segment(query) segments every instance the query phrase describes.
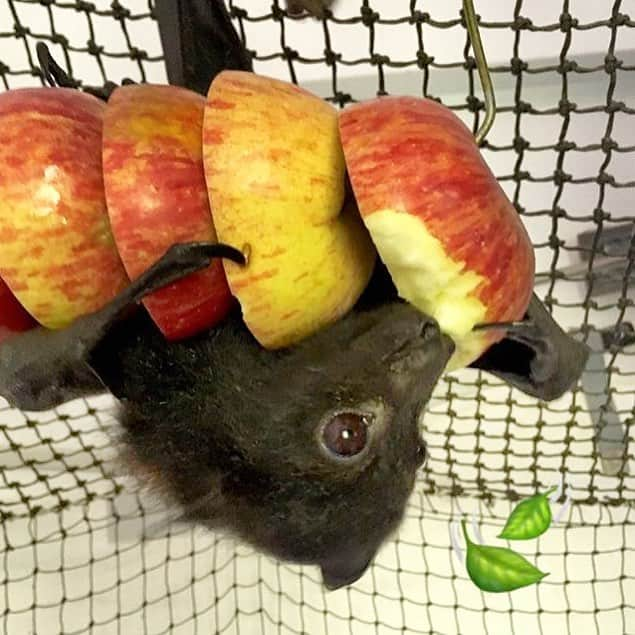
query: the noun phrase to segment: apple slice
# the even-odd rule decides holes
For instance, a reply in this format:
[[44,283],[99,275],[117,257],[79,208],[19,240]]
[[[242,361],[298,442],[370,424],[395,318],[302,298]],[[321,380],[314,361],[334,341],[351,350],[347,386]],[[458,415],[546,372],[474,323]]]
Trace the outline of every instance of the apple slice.
[[205,113],[203,144],[204,164],[214,220],[219,240],[240,247],[249,244],[250,254],[247,268],[224,262],[231,290],[240,302],[246,324],[261,345],[270,349],[288,346],[334,322],[350,310],[368,283],[377,254],[354,204],[345,205],[345,168],[339,136],[336,110],[320,98],[292,84],[241,71],[224,71],[217,76],[210,87]]
[[409,97],[383,97],[349,107],[340,114],[340,129],[347,166],[360,211],[377,249],[402,297],[438,320],[442,330],[454,339],[458,347],[448,369],[454,369],[468,365],[493,343],[504,336],[504,331],[472,331],[478,323],[521,320],[529,303],[533,287],[535,262],[531,241],[515,210],[482,157],[470,131],[452,111],[432,100]]
[[73,89],[53,88],[14,89],[0,94],[0,252],[0,275],[27,311],[42,324],[50,328],[62,328],[78,317],[101,308],[127,284],[128,280],[114,245],[106,210],[102,176],[101,143],[104,104],[96,98]]
[[0,278],[0,343],[17,333],[29,330],[37,325],[36,321],[24,309],[19,303],[6,284]]
[[[199,241],[216,241],[203,169],[201,141],[205,98],[191,91],[173,86],[145,85],[127,85],[115,90],[109,100],[104,120],[103,160],[105,188],[110,219],[119,253],[130,278],[135,279],[161,257],[170,246],[176,243]],[[143,302],[155,322],[168,340],[176,340],[188,337],[213,326],[225,317],[233,304],[222,263],[216,260],[208,269],[195,273],[148,296]]]

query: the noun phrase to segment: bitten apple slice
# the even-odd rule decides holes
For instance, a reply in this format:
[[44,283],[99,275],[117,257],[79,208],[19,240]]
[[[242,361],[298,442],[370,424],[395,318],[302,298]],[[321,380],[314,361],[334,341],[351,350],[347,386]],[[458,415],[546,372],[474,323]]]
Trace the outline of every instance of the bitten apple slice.
[[24,309],[19,303],[6,284],[0,278],[0,343],[14,334],[29,330],[35,327],[37,323]]
[[482,157],[470,131],[452,111],[432,100],[409,97],[384,97],[349,107],[340,114],[340,130],[348,170],[361,213],[379,253],[403,298],[437,319],[442,330],[454,339],[458,347],[448,369],[467,366],[495,341],[503,337],[504,331],[472,331],[478,323],[511,321],[522,318],[530,300],[534,278],[534,254],[530,239],[515,210]]
[[240,71],[224,71],[216,77],[210,88],[205,113],[203,143],[204,162],[215,227],[220,241],[238,246],[249,245],[250,254],[247,268],[224,263],[231,290],[240,302],[245,323],[262,346],[272,349],[288,346],[332,323],[350,310],[368,283],[376,257],[375,250],[354,203],[345,204],[345,168],[339,136],[336,110],[318,97],[292,84]]
[[[104,181],[110,220],[120,256],[131,279],[137,278],[164,254],[172,244],[200,241],[216,242],[204,175],[201,144],[205,98],[191,91],[173,86],[145,85],[126,85],[115,90],[109,100],[105,114],[103,148]],[[168,340],[176,340],[191,336],[215,325],[227,315],[233,303],[222,264],[217,260],[208,269],[195,273],[148,296],[143,302],[155,322]]]
[[27,311],[42,324],[50,328],[62,328],[78,317],[101,308],[127,285],[128,279],[116,250],[106,210],[102,176],[101,145],[104,104],[96,98],[73,89],[55,88],[26,88],[7,91],[0,96],[0,275]]

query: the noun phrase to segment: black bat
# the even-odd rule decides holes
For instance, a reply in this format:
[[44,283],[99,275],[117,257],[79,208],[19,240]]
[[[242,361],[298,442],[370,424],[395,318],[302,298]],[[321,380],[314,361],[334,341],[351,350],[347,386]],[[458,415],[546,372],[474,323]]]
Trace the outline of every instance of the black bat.
[[63,331],[51,332],[41,328],[9,339],[0,349],[0,392],[15,406],[28,410],[43,410],[75,397],[109,389],[121,402],[122,452],[135,473],[183,510],[183,518],[213,528],[229,530],[264,551],[286,560],[320,565],[326,585],[332,589],[355,581],[365,570],[382,542],[399,524],[425,450],[418,429],[418,417],[454,348],[433,320],[402,302],[379,302],[367,293],[354,310],[333,326],[284,351],[265,351],[249,333],[237,312],[205,335],[168,345],[143,311],[127,316],[127,310],[151,290],[209,263],[210,256],[221,255],[241,261],[240,253],[218,245],[192,244],[175,246],[161,261],[101,311],[80,319]]
[[[250,335],[237,311],[212,331],[179,343],[167,343],[143,311],[130,311],[147,293],[208,265],[211,258],[220,256],[244,263],[241,252],[226,246],[196,243],[174,246],[161,260],[102,310],[81,318],[61,332],[41,328],[12,337],[0,347],[0,392],[12,405],[25,410],[43,410],[80,396],[110,391],[121,403],[122,455],[132,471],[170,503],[178,505],[185,520],[233,532],[256,547],[283,560],[320,565],[326,587],[333,589],[354,582],[363,574],[381,544],[397,529],[426,451],[418,430],[419,418],[455,347],[433,319],[399,300],[381,262],[365,294],[346,317],[295,346],[279,351],[266,351]],[[494,346],[475,364],[501,376],[524,391],[552,398],[565,391],[584,369],[585,347],[563,334],[535,297],[527,315],[527,330],[516,325],[513,336]]]
[[[251,336],[237,311],[213,330],[179,343],[167,343],[138,304],[146,294],[208,265],[211,258],[221,257],[244,263],[241,252],[219,244],[175,245],[161,260],[102,310],[81,318],[61,332],[41,328],[15,336],[0,346],[0,395],[22,410],[45,410],[72,399],[108,391],[120,400],[121,454],[129,468],[169,503],[179,507],[185,520],[232,532],[262,550],[284,560],[319,565],[328,589],[350,584],[362,575],[379,547],[399,525],[426,449],[417,429],[419,418],[452,353],[453,345],[433,319],[401,301],[381,261],[367,290],[354,309],[337,323],[285,351],[264,351]],[[584,367],[588,350],[560,329],[535,295],[523,321],[507,327],[508,335],[473,364],[529,394],[546,399],[557,398],[576,382]],[[224,67],[250,69],[250,60],[233,28],[223,2],[202,0],[156,0],[171,81],[205,93],[213,75]],[[51,59],[45,47],[38,48],[44,75],[50,83],[71,81]],[[115,85],[108,85],[94,93],[106,100]],[[225,55],[212,63],[201,50]]]

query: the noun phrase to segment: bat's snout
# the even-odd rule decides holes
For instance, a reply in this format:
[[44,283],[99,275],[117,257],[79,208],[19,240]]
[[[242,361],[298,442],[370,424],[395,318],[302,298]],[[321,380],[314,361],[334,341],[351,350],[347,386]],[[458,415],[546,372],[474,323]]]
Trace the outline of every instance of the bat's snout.
[[385,360],[393,363],[409,359],[417,365],[445,365],[454,351],[454,342],[441,332],[438,321],[409,304],[403,303],[394,306],[389,321],[384,322],[392,340],[390,350],[386,351]]

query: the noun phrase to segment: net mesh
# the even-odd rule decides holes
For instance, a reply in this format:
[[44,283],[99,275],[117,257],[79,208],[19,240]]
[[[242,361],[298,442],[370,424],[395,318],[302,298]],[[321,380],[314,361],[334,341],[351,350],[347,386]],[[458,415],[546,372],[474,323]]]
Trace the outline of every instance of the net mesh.
[[[536,291],[561,325],[588,343],[593,353],[579,387],[549,405],[527,397],[485,373],[468,369],[445,377],[438,386],[422,423],[429,454],[399,533],[381,551],[369,572],[352,588],[325,594],[318,570],[275,562],[223,536],[165,523],[165,513],[124,474],[112,477],[117,431],[109,398],[77,401],[36,417],[0,406],[0,581],[0,622],[3,633],[354,633],[635,633],[635,558],[633,450],[635,399],[635,351],[632,344],[635,215],[634,211],[635,96],[634,1],[565,1],[549,3],[518,0],[506,3],[476,3],[498,99],[497,120],[482,152],[532,234],[538,265]],[[439,98],[476,131],[485,111],[476,68],[457,1],[341,2],[324,22],[290,19],[279,2],[230,1],[232,17],[255,60],[255,71],[297,81],[340,106],[378,94],[409,93]],[[163,58],[152,1],[0,0],[0,86],[7,89],[41,83],[34,44],[46,40],[55,56],[79,82],[98,86],[108,80],[166,81]],[[550,575],[538,585],[509,594],[482,594],[472,583],[451,548],[455,520],[466,513],[487,544],[503,544],[495,539],[515,502],[563,479],[571,499],[546,535],[515,548]]]

